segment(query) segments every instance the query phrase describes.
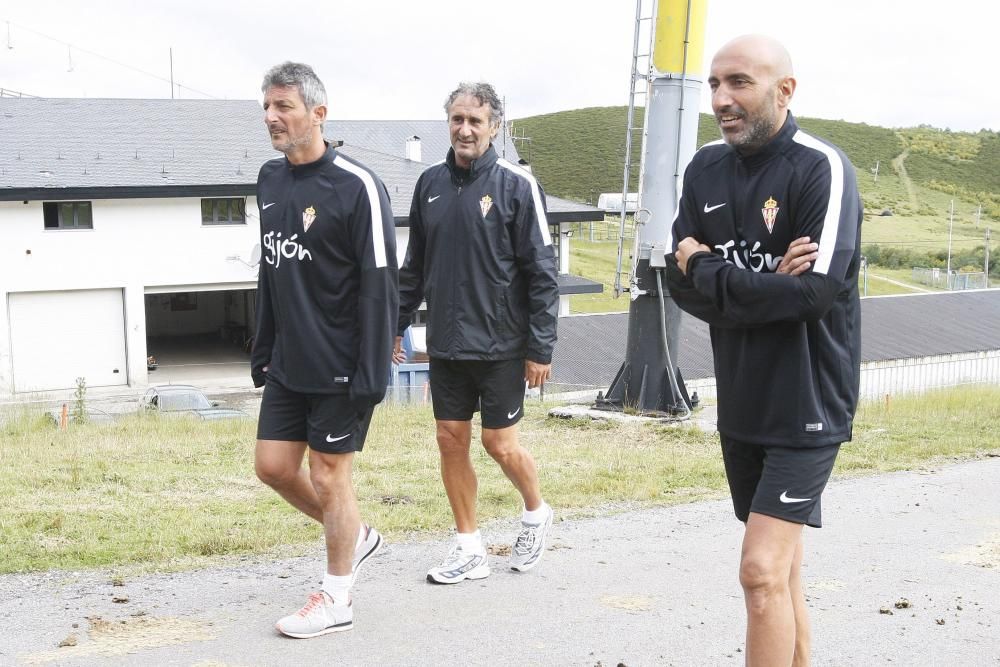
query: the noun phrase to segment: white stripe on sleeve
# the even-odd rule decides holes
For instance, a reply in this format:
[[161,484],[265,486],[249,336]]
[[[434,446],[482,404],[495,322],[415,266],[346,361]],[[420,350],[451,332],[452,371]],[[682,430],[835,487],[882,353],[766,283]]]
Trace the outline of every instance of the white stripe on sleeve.
[[503,159],[498,159],[497,164],[509,170],[528,181],[530,185],[540,233],[545,246],[552,245],[552,241],[547,220],[545,209],[542,203],[539,187],[535,178],[527,171]]
[[843,163],[836,150],[815,138],[799,130],[792,139],[798,143],[821,152],[825,155],[829,163],[831,171],[830,194],[823,226],[821,239],[819,243],[818,257],[814,265],[813,271],[824,275],[828,273],[838,239],[844,183]]
[[369,201],[372,219],[371,225],[375,263],[376,268],[383,268],[387,266],[381,204],[374,178],[364,169],[337,155],[333,161],[335,165],[359,177],[365,186]]

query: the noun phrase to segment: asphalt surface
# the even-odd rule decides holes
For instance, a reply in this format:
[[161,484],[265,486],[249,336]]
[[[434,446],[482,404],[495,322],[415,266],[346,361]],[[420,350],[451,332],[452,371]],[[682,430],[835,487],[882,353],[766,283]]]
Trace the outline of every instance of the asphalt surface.
[[[355,629],[310,640],[285,639],[273,631],[274,620],[297,609],[319,584],[322,568],[321,544],[315,557],[270,562],[248,559],[212,569],[128,579],[116,586],[109,572],[0,576],[0,664],[7,665],[353,665],[627,665],[742,665],[744,610],[735,572],[742,528],[732,515],[728,498],[679,506],[555,523],[544,560],[531,573],[511,573],[504,557],[493,557],[490,578],[447,587],[425,583],[425,569],[443,557],[448,545],[443,539],[389,544],[364,567],[355,590]],[[815,665],[1000,665],[1000,458],[988,458],[921,471],[832,481],[824,497],[824,529],[807,529],[804,577],[813,624]],[[515,533],[513,524],[486,527],[487,542],[507,543]]]

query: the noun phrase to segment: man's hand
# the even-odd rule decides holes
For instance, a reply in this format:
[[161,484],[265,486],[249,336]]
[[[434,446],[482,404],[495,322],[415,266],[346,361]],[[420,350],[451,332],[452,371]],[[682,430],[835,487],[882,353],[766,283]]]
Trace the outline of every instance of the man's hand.
[[525,360],[525,379],[528,383],[529,388],[534,388],[539,386],[549,379],[551,372],[551,364],[542,364],[529,360]]
[[698,252],[711,252],[711,249],[706,245],[701,243],[692,237],[685,237],[678,245],[675,255],[680,270],[685,276],[687,273],[687,264],[690,257]]
[[406,352],[402,348],[402,336],[396,336],[392,358],[393,363],[398,364],[404,363],[407,358]]
[[794,240],[785,253],[775,273],[781,273],[796,276],[806,271],[818,257],[818,244],[810,242],[810,237],[806,236]]

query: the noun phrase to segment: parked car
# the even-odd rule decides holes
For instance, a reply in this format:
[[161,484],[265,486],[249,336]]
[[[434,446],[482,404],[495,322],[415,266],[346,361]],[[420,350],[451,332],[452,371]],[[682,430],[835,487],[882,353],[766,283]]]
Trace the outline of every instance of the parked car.
[[210,401],[200,389],[194,386],[177,384],[178,385],[160,385],[149,388],[140,401],[140,409],[174,415],[190,415],[206,420],[241,418],[249,417],[245,412],[231,408],[217,407],[218,403]]

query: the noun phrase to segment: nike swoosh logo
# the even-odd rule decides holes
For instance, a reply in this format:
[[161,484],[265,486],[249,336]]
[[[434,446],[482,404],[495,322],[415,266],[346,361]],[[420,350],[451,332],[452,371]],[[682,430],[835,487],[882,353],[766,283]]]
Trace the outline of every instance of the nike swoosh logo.
[[265,210],[272,206],[276,204],[276,202],[273,202],[264,204],[263,203],[262,210]]
[[780,495],[779,500],[783,503],[787,504],[805,502],[811,500],[811,498],[795,498],[787,496],[787,490]]
[[429,203],[435,202],[434,201],[437,199],[442,195],[435,195],[437,196],[429,197],[427,201]]
[[712,206],[709,206],[707,202],[706,202],[703,210],[706,214],[711,212],[726,205],[726,203],[723,203]]
[[511,419],[519,413],[521,408],[519,407],[514,411],[507,414],[507,419]]
[[326,441],[329,443],[333,443],[344,439],[350,437],[350,433],[337,437],[332,437],[331,433],[326,436]]

